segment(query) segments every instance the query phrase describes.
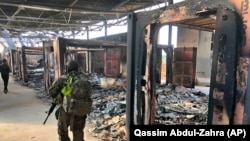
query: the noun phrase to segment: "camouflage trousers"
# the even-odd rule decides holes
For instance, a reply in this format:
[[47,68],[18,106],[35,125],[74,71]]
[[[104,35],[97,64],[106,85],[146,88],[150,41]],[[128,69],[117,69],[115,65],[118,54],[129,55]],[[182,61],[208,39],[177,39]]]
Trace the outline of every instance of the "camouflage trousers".
[[74,116],[72,119],[72,115],[67,113],[62,109],[64,108],[60,108],[59,110],[58,121],[58,130],[59,140],[62,141],[70,141],[70,139],[68,135],[68,128],[70,127],[71,130],[73,134],[73,141],[84,141],[84,132],[86,117],[88,116],[80,117]]

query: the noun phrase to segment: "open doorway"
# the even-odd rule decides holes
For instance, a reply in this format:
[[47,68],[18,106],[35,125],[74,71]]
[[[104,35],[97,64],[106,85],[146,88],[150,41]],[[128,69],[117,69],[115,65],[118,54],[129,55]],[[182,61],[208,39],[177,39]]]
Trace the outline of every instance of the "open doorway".
[[[160,74],[161,84],[157,89],[156,118],[156,124],[207,124],[207,121],[209,102],[210,85],[211,79],[212,63],[213,45],[216,20],[215,15],[217,13],[209,13],[208,15],[199,17],[193,19],[177,22],[162,26],[158,32],[157,47],[162,49],[161,52],[162,53]],[[168,66],[168,54],[172,58],[172,62]],[[169,68],[172,72],[172,76],[167,73]],[[172,48],[172,54],[167,51],[165,51],[170,48]],[[167,81],[168,77],[172,77],[171,82]]]
[[[202,91],[207,94],[209,94],[210,79],[211,75],[212,59],[212,40],[214,33],[211,29],[211,31],[207,31],[188,28],[186,28],[179,26],[172,26],[171,38],[169,38],[169,34],[170,34],[168,25],[164,25],[166,26],[162,26],[158,34],[158,45],[163,46],[168,46],[169,42],[173,47],[174,49],[177,48],[195,48],[196,50],[196,55],[194,66],[195,64],[195,78],[194,82],[195,88],[196,88]],[[162,52],[161,69],[161,84],[166,84],[167,74],[167,55],[166,51],[163,49],[160,51]],[[170,43],[168,40],[170,39],[172,40]]]
[[[157,90],[157,109],[158,113],[165,113],[160,115],[164,120],[162,121],[170,121],[171,118],[175,120],[179,118],[179,123],[187,124],[192,122],[186,122],[194,117],[203,117],[203,121],[207,121],[208,124],[227,124],[233,122],[235,109],[235,94],[242,92],[236,90],[237,76],[237,67],[239,63],[237,59],[239,51],[238,48],[238,44],[240,41],[238,34],[241,30],[238,19],[233,11],[217,8],[219,9],[208,11],[203,11],[195,16],[197,17],[169,23],[178,27],[176,47],[172,50],[173,55],[171,65],[164,66],[163,71],[166,72],[170,69],[172,69],[172,76],[166,74],[166,79],[171,76],[172,83],[171,87],[167,87],[171,84],[166,82],[167,88],[162,89],[162,91]],[[174,47],[169,42],[164,49]],[[192,113],[192,118],[187,119],[187,113]],[[197,87],[199,92],[192,92],[189,90],[197,89]],[[177,124],[177,121],[172,121],[169,124]],[[202,93],[205,98],[198,97]],[[172,113],[182,113],[177,116]],[[188,52],[189,49],[193,49],[193,51]],[[167,103],[169,105],[162,106],[162,105]],[[192,109],[191,112],[186,109]],[[165,34],[169,36],[173,34]],[[174,96],[174,100],[170,99]],[[203,102],[199,100],[203,98]],[[190,86],[186,84],[191,83]],[[183,95],[177,95],[181,93]],[[170,102],[171,100],[174,104]],[[204,111],[200,113],[203,109]]]

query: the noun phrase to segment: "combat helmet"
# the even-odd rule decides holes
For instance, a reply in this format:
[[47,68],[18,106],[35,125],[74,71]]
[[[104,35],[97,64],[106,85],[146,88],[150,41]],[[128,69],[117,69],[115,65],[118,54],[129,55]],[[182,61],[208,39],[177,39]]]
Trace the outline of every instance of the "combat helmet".
[[74,60],[69,60],[66,65],[66,68],[68,72],[75,71],[79,70],[78,69],[78,62]]

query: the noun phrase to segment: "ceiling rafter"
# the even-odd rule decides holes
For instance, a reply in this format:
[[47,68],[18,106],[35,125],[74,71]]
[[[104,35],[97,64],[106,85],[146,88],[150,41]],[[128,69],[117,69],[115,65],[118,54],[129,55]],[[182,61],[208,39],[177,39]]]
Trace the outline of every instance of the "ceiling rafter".
[[0,26],[16,35],[29,31],[56,31],[54,32],[63,31],[71,31],[84,30],[88,29],[89,31],[93,30],[97,30],[101,29],[105,25],[94,25],[97,23],[113,19],[117,19],[117,22],[107,24],[108,27],[115,25],[120,25],[125,24],[124,20],[118,20],[127,16],[131,12],[135,10],[159,3],[166,0],[139,0],[141,1],[133,0],[81,0],[36,0],[32,1],[14,0],[11,1],[7,0],[1,0],[0,5],[0,13],[4,13],[0,15]]
[[[30,9],[43,11],[47,11],[62,12],[68,12],[68,8],[64,9],[60,8],[54,8],[43,6],[30,5],[18,4],[6,3],[0,2],[0,5],[5,6],[19,7],[25,9]],[[81,14],[79,13],[86,14],[109,14],[113,15],[119,13],[124,14],[127,12],[111,11],[107,11],[89,10],[80,9],[76,8],[71,8],[73,9],[73,13],[77,13]]]

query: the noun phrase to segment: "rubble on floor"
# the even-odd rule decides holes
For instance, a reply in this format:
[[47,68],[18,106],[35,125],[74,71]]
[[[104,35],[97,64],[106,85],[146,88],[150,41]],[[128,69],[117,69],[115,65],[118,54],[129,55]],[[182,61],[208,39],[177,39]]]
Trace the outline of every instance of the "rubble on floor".
[[[126,141],[126,132],[125,128],[126,122],[126,80],[120,79],[110,80],[96,74],[89,74],[89,80],[91,81],[93,88],[93,97],[94,101],[93,106],[93,111],[89,115],[87,119],[87,123],[91,127],[89,131],[92,135],[101,139],[105,141]],[[156,105],[156,115],[155,124],[174,125],[179,124],[202,125],[206,124],[208,101],[208,95],[194,89],[188,89],[184,87],[173,87],[170,85],[159,85],[156,90],[157,98]],[[45,102],[50,103],[51,101],[47,93],[44,89],[44,83],[42,75],[32,75],[32,79],[28,80],[30,81],[24,85],[32,88],[37,91],[37,97]],[[103,86],[102,82],[103,80],[108,81],[112,81],[112,84]]]
[[156,89],[157,96],[156,117],[156,124],[175,125],[179,124],[194,125],[204,125],[206,124],[208,105],[208,94],[204,94],[203,92],[185,88],[185,87],[181,86],[177,87],[173,90],[167,86],[163,86]]

